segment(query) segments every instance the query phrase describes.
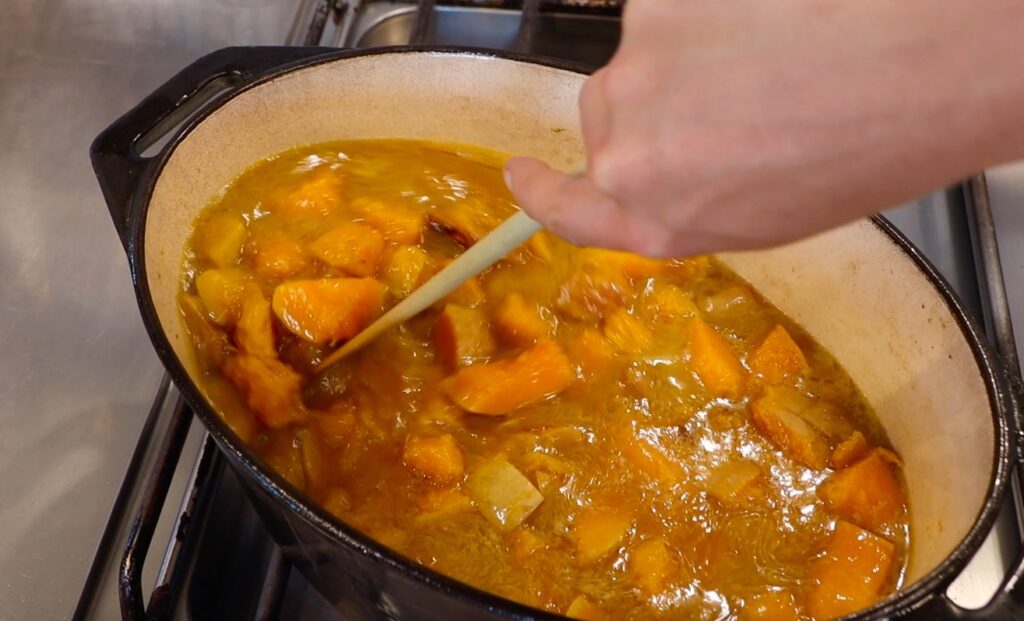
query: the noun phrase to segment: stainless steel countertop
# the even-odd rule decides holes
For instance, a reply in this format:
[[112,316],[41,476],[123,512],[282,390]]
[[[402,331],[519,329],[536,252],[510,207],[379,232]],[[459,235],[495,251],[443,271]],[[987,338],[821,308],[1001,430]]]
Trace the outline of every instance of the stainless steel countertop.
[[162,372],[139,318],[124,255],[88,162],[88,146],[97,133],[147,93],[201,54],[231,44],[281,44],[291,27],[298,3],[281,0],[4,0],[0,5],[0,318],[0,498],[0,621],[67,619],[77,600],[90,562]]

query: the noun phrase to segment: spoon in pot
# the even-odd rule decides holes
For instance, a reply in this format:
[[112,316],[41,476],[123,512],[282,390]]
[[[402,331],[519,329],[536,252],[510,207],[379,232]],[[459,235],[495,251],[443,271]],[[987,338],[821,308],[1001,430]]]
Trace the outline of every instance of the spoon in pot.
[[447,295],[471,278],[494,264],[523,243],[543,227],[522,211],[518,211],[479,240],[425,283],[330,355],[316,367],[316,372],[321,373],[368,343],[387,330],[411,318]]

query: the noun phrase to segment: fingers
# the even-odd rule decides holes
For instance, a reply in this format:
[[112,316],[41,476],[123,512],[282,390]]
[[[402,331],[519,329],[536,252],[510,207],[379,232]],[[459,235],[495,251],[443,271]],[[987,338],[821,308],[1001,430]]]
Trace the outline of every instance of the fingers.
[[610,114],[604,94],[607,72],[602,69],[588,78],[581,91],[579,100],[581,131],[586,151],[589,154],[596,152],[604,145],[608,138],[610,127]]

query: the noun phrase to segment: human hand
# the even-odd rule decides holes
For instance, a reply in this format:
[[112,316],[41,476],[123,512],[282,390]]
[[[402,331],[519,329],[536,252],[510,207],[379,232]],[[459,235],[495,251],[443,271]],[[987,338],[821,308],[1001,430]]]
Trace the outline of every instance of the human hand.
[[579,244],[604,246],[664,257],[762,247],[790,241],[897,204],[990,165],[1024,156],[1024,77],[1008,59],[1024,57],[1024,5],[1014,0],[936,3],[919,1],[755,0],[631,0],[626,5],[621,46],[609,64],[586,81],[580,99],[581,128],[588,164],[586,175],[570,178],[533,159],[515,158],[505,166],[509,184],[521,207],[547,228]]

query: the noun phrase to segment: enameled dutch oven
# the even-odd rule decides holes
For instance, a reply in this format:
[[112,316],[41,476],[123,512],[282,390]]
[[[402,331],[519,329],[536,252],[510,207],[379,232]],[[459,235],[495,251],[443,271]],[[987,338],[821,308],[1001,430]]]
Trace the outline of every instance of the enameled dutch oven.
[[[245,168],[268,156],[296,146],[337,139],[393,137],[455,141],[538,157],[566,170],[582,157],[575,104],[586,72],[546,61],[475,50],[408,48],[343,51],[314,48],[230,48],[208,55],[177,75],[98,136],[91,150],[93,164],[128,257],[141,313],[153,343],[169,373],[236,470],[263,519],[289,559],[350,619],[490,619],[557,618],[472,588],[416,564],[378,544],[317,507],[257,459],[223,423],[198,382],[196,361],[175,303],[181,277],[183,249],[197,213]],[[1016,400],[998,363],[948,287],[919,253],[882,218],[858,222],[786,247],[762,252],[724,255],[720,258],[808,331],[841,361],[876,411],[902,457],[909,486],[913,542],[905,585],[899,592],[853,618],[1024,619],[1023,561],[1019,557],[995,599],[982,611],[961,610],[944,592],[980,545],[994,521],[1019,449],[1009,429]],[[170,131],[183,117],[187,120],[155,157],[141,157],[141,146]]]

